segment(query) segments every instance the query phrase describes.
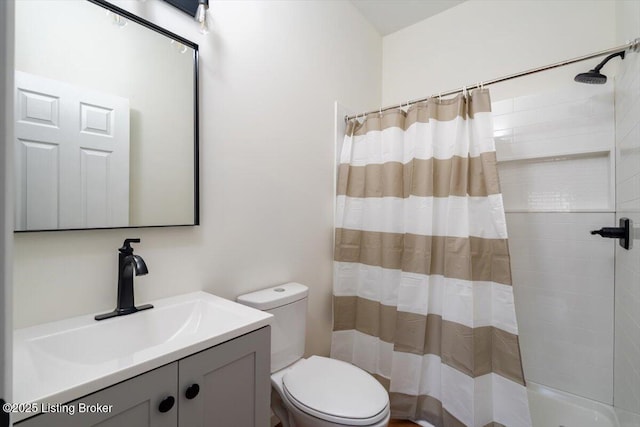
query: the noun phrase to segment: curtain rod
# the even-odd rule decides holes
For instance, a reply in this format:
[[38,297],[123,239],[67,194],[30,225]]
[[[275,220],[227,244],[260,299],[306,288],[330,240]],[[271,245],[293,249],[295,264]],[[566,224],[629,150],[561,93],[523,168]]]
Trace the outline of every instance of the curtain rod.
[[385,111],[403,107],[426,101],[431,98],[453,95],[462,92],[466,89],[470,90],[475,87],[482,87],[529,75],[583,61],[610,54],[628,50],[635,52],[640,51],[640,37],[636,39],[620,46],[590,54],[563,61],[517,73],[487,81],[475,83],[461,88],[440,93],[423,98],[418,99],[395,105],[350,116],[345,116],[345,122],[360,116],[365,116],[372,113],[380,113]]

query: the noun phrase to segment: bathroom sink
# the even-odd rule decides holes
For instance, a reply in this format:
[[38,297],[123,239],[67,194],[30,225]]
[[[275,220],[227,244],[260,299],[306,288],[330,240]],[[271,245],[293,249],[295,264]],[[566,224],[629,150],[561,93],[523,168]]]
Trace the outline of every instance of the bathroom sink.
[[196,292],[188,294],[152,301],[153,309],[97,322],[91,314],[14,331],[14,402],[35,402],[64,403],[129,378],[268,325],[271,323],[271,315],[204,292]]
[[126,357],[131,357],[148,349],[199,334],[207,334],[210,329],[231,321],[238,316],[234,311],[225,310],[201,298],[194,299],[161,306],[156,306],[154,310],[136,313],[127,317],[121,317],[105,322],[94,321],[88,324],[83,324],[46,335],[31,338],[25,341],[29,353],[62,361],[86,365],[95,365]]

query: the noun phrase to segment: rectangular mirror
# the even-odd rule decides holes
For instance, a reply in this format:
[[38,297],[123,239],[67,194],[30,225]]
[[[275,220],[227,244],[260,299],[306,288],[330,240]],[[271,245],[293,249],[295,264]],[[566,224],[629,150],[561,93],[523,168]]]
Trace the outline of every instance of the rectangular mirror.
[[199,224],[198,179],[198,110],[197,85],[198,49],[197,45],[101,0],[16,0],[15,63],[15,231],[30,231],[189,225]]

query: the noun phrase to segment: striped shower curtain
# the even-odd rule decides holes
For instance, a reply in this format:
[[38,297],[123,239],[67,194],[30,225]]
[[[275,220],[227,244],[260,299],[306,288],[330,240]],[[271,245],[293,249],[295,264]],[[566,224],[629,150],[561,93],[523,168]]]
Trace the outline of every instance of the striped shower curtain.
[[504,209],[498,181],[489,92],[484,88],[447,100],[434,99],[412,106],[406,113],[398,109],[367,116],[363,123],[353,120],[349,122],[340,158],[335,239],[334,290],[334,320],[331,356],[354,364],[373,374],[389,390],[392,418],[411,419],[423,425],[440,427],[531,426],[518,340],[518,330],[515,315]]

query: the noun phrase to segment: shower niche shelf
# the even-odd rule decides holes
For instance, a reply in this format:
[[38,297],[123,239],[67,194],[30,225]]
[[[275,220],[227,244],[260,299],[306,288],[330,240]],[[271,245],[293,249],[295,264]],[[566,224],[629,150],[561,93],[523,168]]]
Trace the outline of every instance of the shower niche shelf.
[[498,166],[505,210],[509,212],[599,212],[613,211],[615,207],[614,193],[615,177],[615,156],[613,150],[598,150],[548,155],[533,156],[498,161]]
[[613,150],[606,148],[608,149],[588,149],[577,151],[561,151],[550,153],[545,153],[543,152],[534,154],[511,156],[500,154],[500,150],[498,150],[497,159],[498,165],[513,162],[528,162],[532,163],[539,162],[547,162],[562,161],[572,159],[603,157],[609,157],[613,155]]

